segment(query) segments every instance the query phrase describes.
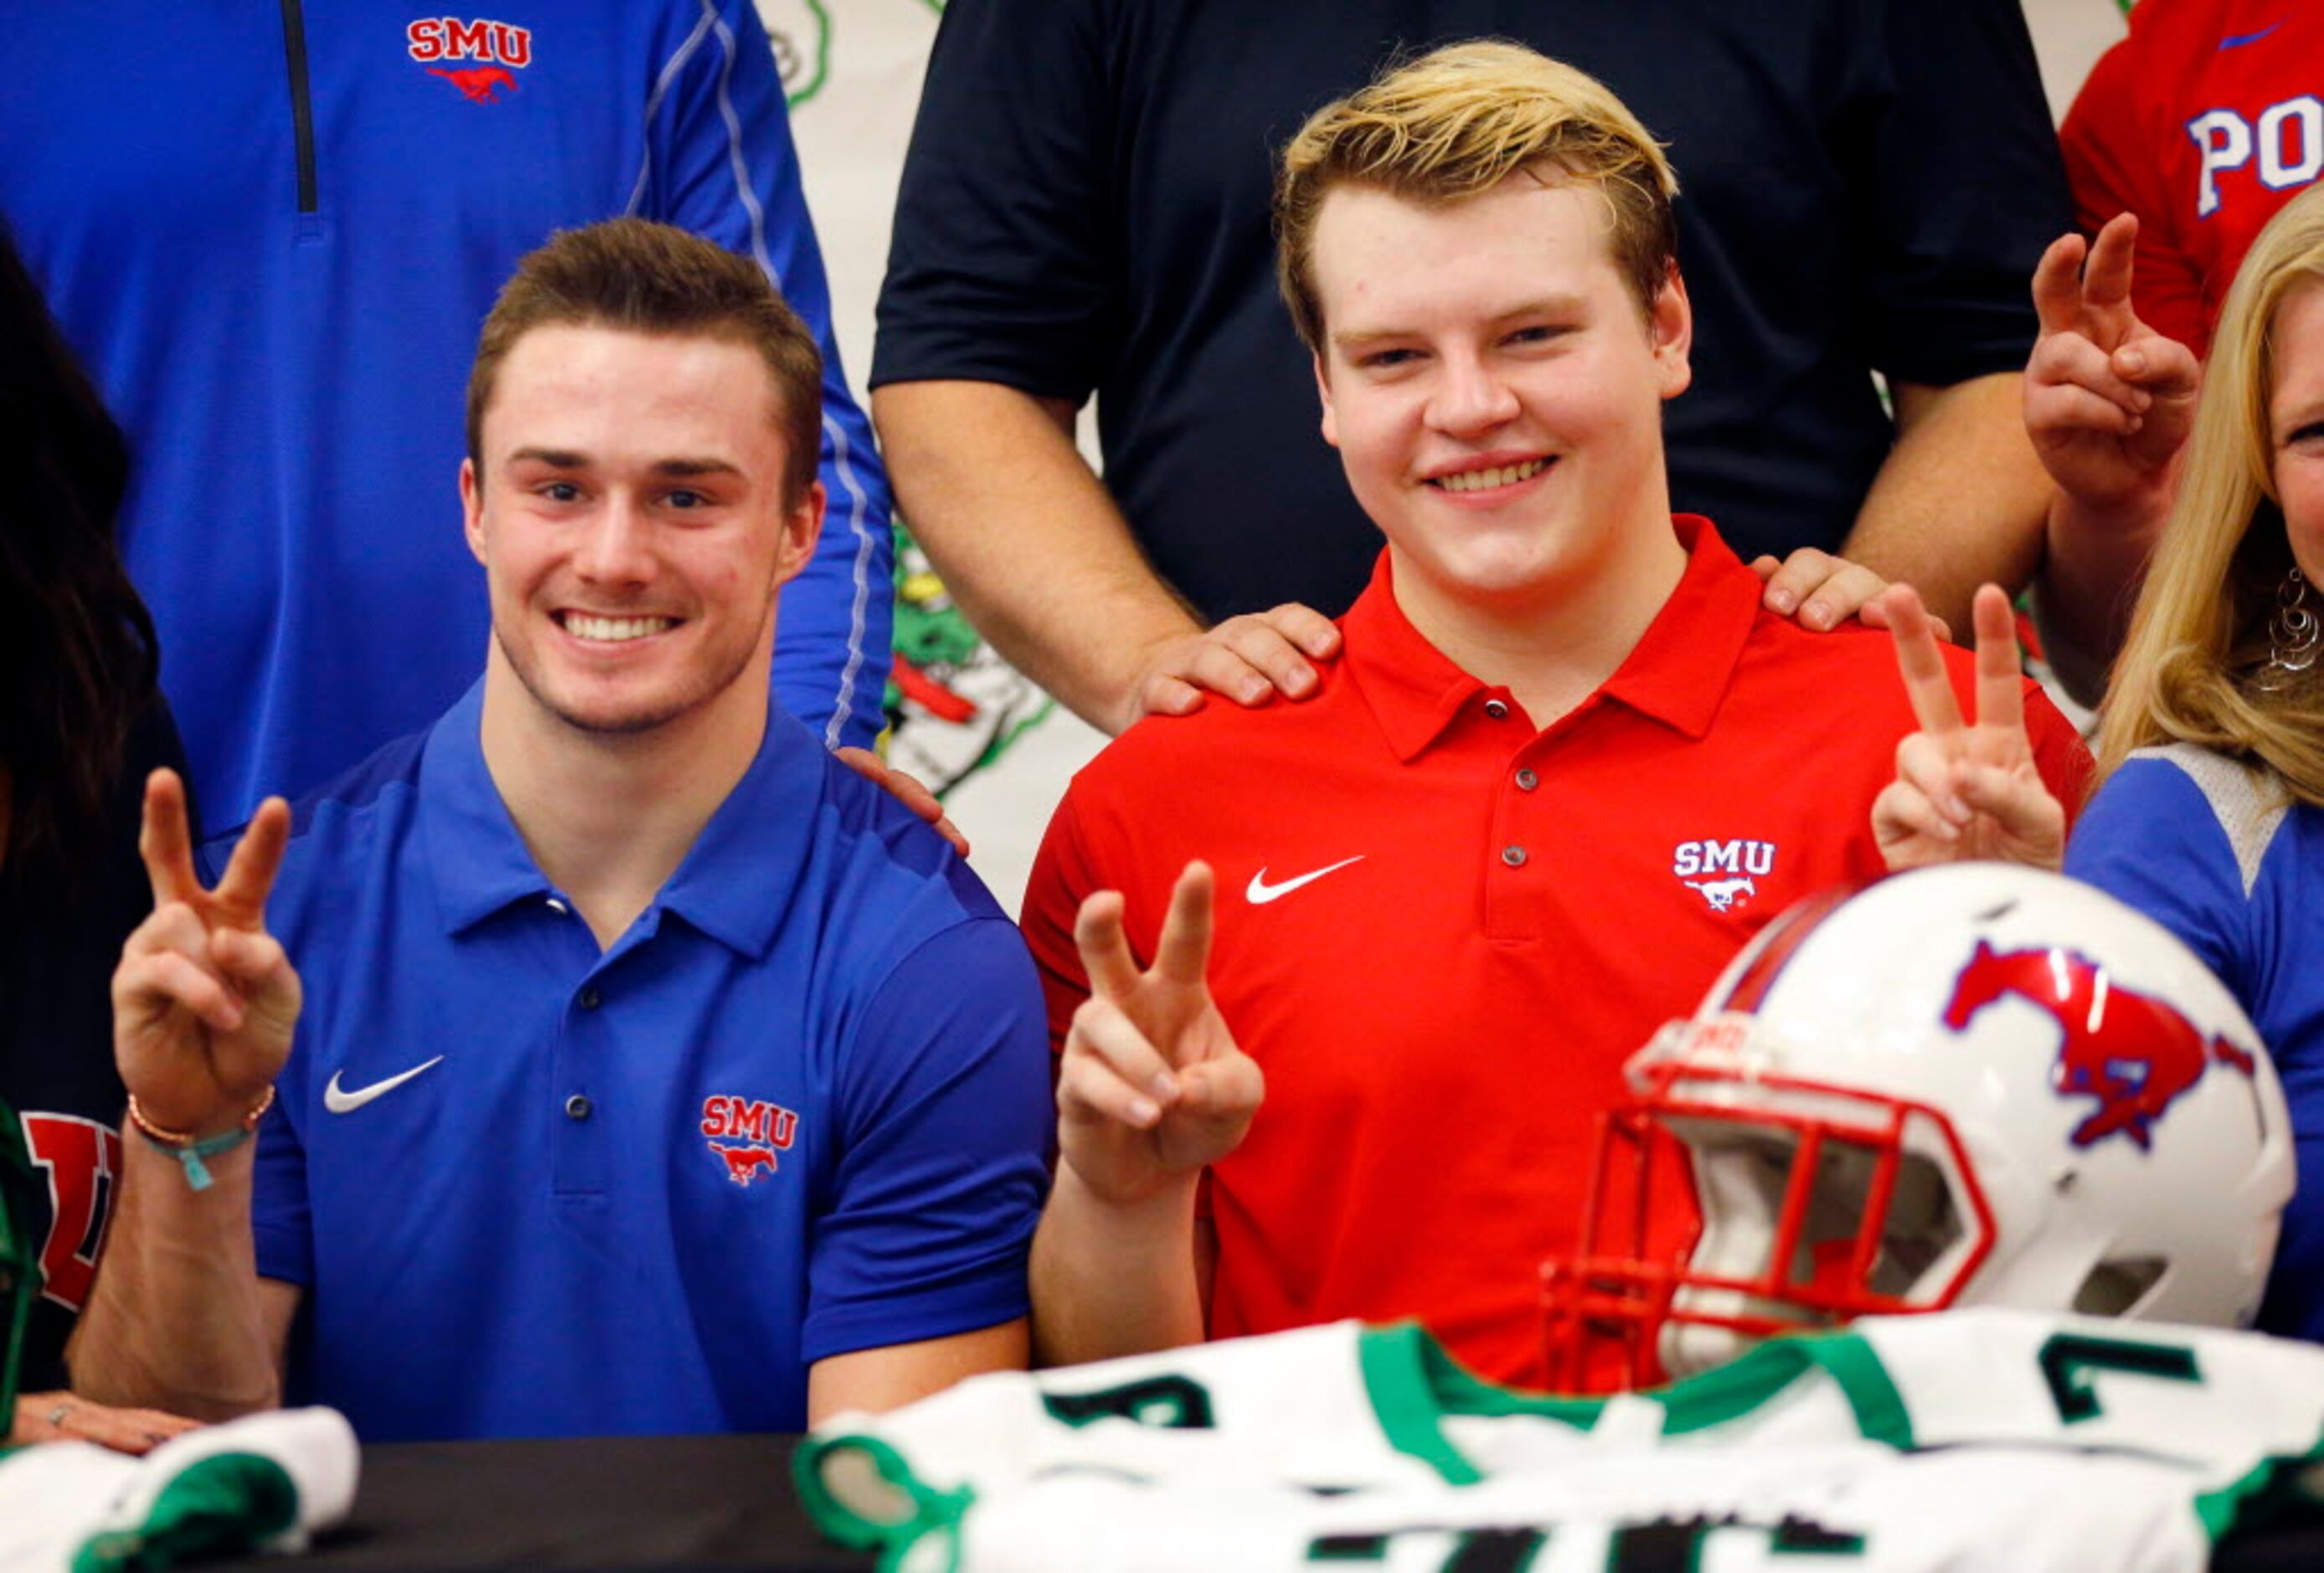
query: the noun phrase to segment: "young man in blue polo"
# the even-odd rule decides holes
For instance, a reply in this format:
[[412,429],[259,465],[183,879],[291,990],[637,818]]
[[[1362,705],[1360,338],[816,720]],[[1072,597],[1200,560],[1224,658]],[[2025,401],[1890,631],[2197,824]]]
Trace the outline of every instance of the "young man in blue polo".
[[1048,1077],[1038,985],[1014,929],[942,841],[769,702],[776,592],[811,555],[824,507],[816,477],[817,358],[812,340],[750,263],[663,227],[621,220],[564,236],[527,260],[486,322],[470,388],[466,530],[489,584],[494,633],[483,680],[429,731],[391,747],[293,813],[277,800],[261,810],[214,887],[197,876],[174,780],[148,790],[145,846],[157,910],[127,947],[115,984],[117,1049],[134,1127],[109,1255],[73,1355],[81,1387],[215,1416],[297,1398],[341,1407],[366,1439],[791,1429],[845,1407],[881,1408],[1026,1356],[1026,1249],[1043,1193]]

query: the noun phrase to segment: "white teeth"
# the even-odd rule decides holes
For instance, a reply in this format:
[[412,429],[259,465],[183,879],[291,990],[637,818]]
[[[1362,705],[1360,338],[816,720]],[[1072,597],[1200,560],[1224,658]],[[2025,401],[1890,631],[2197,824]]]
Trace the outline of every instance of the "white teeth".
[[573,613],[567,615],[563,622],[567,631],[582,639],[607,642],[626,642],[664,631],[671,625],[671,619],[665,617],[602,617]]
[[1546,466],[1547,459],[1536,458],[1510,466],[1454,473],[1434,478],[1431,484],[1447,491],[1462,492],[1511,485],[1530,477]]

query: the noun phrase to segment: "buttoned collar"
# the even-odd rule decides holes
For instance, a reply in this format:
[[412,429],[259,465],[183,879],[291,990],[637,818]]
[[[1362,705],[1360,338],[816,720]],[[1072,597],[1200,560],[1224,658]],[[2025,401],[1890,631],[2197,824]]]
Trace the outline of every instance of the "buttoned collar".
[[[1759,612],[1761,586],[1701,515],[1677,514],[1672,525],[1688,557],[1680,580],[1638,643],[1586,705],[1600,699],[1618,702],[1693,739],[1707,734]],[[1383,550],[1370,584],[1343,619],[1345,662],[1397,757],[1408,763],[1428,749],[1487,688],[1427,641],[1411,624],[1395,600],[1389,555]]]
[[[646,926],[669,912],[739,953],[756,958],[766,953],[791,885],[807,856],[824,795],[825,754],[815,738],[771,703],[765,736],[748,771],[711,817],[674,874],[639,921]],[[481,748],[481,680],[434,726],[421,760],[416,815],[447,932],[462,933],[520,902],[563,899],[532,859],[490,775]]]

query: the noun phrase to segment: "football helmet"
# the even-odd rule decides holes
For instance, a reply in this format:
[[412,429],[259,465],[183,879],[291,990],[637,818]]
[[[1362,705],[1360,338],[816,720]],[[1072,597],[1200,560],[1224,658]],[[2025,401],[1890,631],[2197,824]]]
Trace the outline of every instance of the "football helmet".
[[[1929,867],[1803,902],[1771,923],[1725,970],[1692,1019],[1670,1023],[1625,1067],[1632,1096],[1604,1120],[1578,1254],[1543,1266],[1551,1375],[1561,1385],[1642,1384],[1718,1365],[1757,1338],[1863,1316],[1979,1304],[2241,1327],[2255,1314],[2294,1176],[2286,1102],[2266,1051],[2236,1001],[2190,950],[2157,923],[2094,889],[2058,875],[1990,862]],[[1691,1179],[1701,1226],[1675,1258],[1649,1259],[1649,1222],[1669,1215],[1658,1189]]]

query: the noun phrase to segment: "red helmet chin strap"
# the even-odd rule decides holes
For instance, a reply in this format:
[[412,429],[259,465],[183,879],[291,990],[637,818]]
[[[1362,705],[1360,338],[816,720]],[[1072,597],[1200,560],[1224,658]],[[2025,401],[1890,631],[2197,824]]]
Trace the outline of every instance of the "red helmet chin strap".
[[[1994,1220],[1959,1138],[1939,1110],[1792,1078],[1747,1077],[1738,1070],[1675,1062],[1655,1066],[1645,1093],[1601,1119],[1579,1250],[1540,1269],[1548,1379],[1554,1392],[1595,1392],[1654,1385],[1668,1378],[1660,1355],[1665,1330],[1674,1326],[1711,1327],[1750,1339],[1834,1325],[1861,1315],[1927,1311],[1949,1305],[1994,1248]],[[1674,1133],[1671,1122],[1699,1134],[1762,1132],[1790,1146],[1790,1162],[1764,1256],[1756,1263],[1695,1264],[1698,1253],[1720,1244],[1707,1237],[1688,1143]],[[1911,1129],[1923,1123],[1936,1133],[1960,1183],[1954,1196],[1961,1226],[1975,1236],[1960,1265],[1932,1291],[1915,1283],[1912,1299],[1872,1288]],[[1826,1152],[1846,1149],[1869,1154],[1870,1172],[1853,1233],[1817,1237],[1808,1232]]]

